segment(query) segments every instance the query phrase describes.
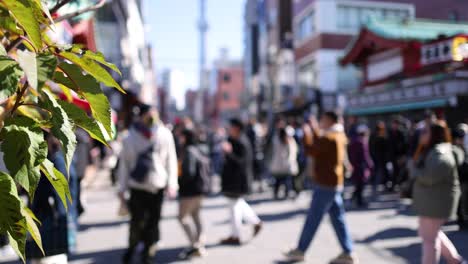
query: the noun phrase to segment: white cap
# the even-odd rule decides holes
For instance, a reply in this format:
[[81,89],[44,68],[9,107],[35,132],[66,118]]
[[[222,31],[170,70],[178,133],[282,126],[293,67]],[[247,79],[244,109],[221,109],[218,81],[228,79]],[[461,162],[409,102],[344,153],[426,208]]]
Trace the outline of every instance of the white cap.
[[288,125],[285,129],[287,135],[291,137],[293,137],[295,135],[295,131],[293,127],[289,126]]

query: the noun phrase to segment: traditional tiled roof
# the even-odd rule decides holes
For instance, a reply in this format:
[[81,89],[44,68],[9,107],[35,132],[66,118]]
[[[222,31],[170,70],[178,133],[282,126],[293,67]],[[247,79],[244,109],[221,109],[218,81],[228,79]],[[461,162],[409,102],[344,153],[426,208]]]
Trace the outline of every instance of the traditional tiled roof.
[[341,60],[341,64],[355,63],[360,61],[366,50],[382,50],[399,47],[411,41],[426,42],[432,41],[442,37],[449,37],[464,33],[468,33],[468,24],[436,20],[411,19],[407,20],[396,19],[388,20],[379,20],[372,17],[362,28],[358,36],[351,41],[345,51],[345,55]]
[[468,33],[468,24],[451,22],[436,20],[411,19],[409,20],[384,20],[370,19],[368,23],[363,27],[381,37],[392,39],[405,40],[429,41],[436,39],[440,36],[451,36],[463,33]]

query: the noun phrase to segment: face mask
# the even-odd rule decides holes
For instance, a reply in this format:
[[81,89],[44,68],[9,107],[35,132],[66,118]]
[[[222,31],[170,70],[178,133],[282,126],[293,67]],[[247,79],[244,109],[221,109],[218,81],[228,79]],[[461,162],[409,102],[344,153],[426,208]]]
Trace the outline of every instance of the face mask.
[[152,127],[155,123],[155,119],[154,117],[150,117],[145,121],[147,122],[145,122],[148,127]]

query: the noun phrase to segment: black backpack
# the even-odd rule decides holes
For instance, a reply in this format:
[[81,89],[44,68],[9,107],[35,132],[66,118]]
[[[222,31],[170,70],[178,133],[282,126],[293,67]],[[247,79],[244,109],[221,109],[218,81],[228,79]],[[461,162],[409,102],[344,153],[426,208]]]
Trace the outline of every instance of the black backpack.
[[151,146],[146,150],[140,153],[137,158],[137,162],[135,167],[132,172],[131,171],[130,177],[137,182],[141,183],[145,181],[147,179],[150,172],[154,171],[154,163],[153,154],[154,146]]
[[192,190],[197,193],[204,194],[209,192],[211,169],[211,163],[209,158],[207,154],[203,153],[203,151],[196,147],[192,147],[187,150],[187,155],[183,174],[182,183],[189,185]]

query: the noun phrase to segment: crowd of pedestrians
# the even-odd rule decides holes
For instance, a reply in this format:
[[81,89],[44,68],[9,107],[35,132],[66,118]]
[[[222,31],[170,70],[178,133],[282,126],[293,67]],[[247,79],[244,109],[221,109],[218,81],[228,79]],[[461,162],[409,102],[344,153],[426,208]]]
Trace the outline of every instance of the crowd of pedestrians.
[[[330,263],[359,263],[346,219],[344,195],[345,185],[353,190],[350,206],[364,209],[383,193],[400,193],[403,198],[412,198],[414,211],[419,218],[419,232],[422,242],[422,264],[438,263],[441,256],[449,263],[466,263],[454,246],[441,230],[441,226],[455,216],[460,229],[468,229],[468,160],[466,156],[468,144],[468,125],[461,124],[450,130],[444,119],[428,112],[420,122],[410,122],[402,117],[368,123],[351,117],[346,124],[336,112],[325,112],[317,122],[316,117],[278,117],[270,123],[253,119],[246,122],[236,118],[229,120],[225,125],[214,128],[201,127],[187,118],[180,119],[173,126],[165,124],[159,119],[156,109],[142,103],[135,108],[133,121],[127,130],[120,130],[111,150],[118,159],[112,163],[112,181],[116,186],[121,205],[119,214],[130,216],[128,247],[122,258],[123,263],[132,263],[137,256],[144,263],[151,263],[160,246],[160,232],[159,228],[164,200],[177,198],[179,203],[178,220],[186,236],[187,246],[179,255],[180,260],[206,256],[205,235],[208,227],[204,225],[202,210],[204,198],[219,193],[227,199],[226,215],[230,218],[230,228],[219,244],[238,246],[260,234],[265,225],[249,204],[248,195],[254,192],[270,191],[272,200],[296,199],[304,189],[313,189],[312,197],[302,230],[294,247],[284,254],[290,261],[303,261],[308,250],[325,215],[328,214],[343,252]],[[55,263],[65,263],[67,254],[74,252],[78,227],[78,218],[86,209],[80,198],[81,181],[90,173],[90,165],[100,166],[100,146],[92,141],[83,131],[77,131],[78,146],[70,171],[70,187],[74,203],[68,205],[71,209],[67,214],[47,181],[41,181],[31,208],[42,223],[40,230],[46,255]],[[59,170],[67,170],[56,139],[49,135],[49,158]],[[40,251],[33,243],[28,243],[27,255],[33,259],[44,260]],[[247,235],[241,233],[243,223],[251,225],[252,231]],[[7,243],[5,238],[0,237],[0,246]]]

